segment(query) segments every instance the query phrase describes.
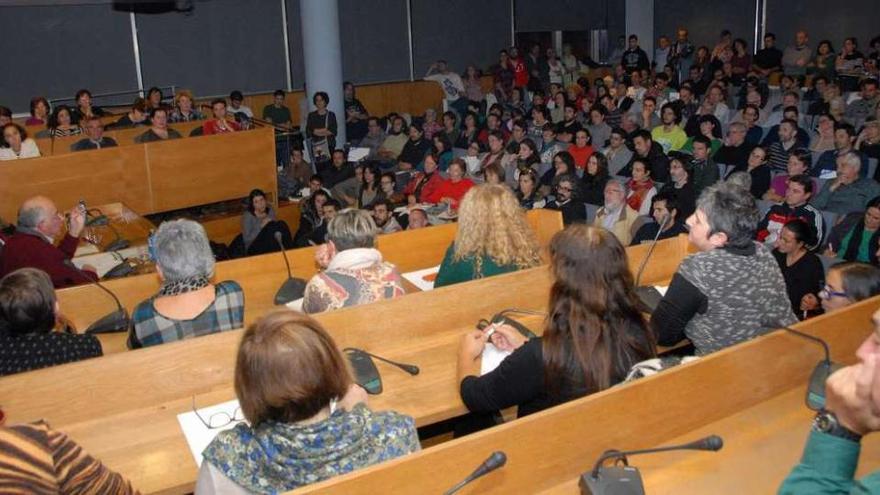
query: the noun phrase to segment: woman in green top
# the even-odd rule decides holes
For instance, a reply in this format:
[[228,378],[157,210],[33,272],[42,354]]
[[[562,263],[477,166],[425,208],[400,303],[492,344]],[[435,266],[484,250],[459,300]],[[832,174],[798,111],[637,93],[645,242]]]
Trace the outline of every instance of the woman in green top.
[[[880,196],[869,201],[863,217],[849,229],[840,241],[839,246],[835,245],[835,239],[840,237],[833,235],[829,238],[827,255],[843,260],[870,263],[872,259],[871,245],[877,246],[875,238],[880,235]],[[840,226],[845,227],[847,222],[843,221]]]
[[458,228],[455,240],[447,250],[434,285],[439,287],[536,266],[542,261],[536,236],[526,220],[525,215],[513,193],[503,185],[484,184],[473,188],[465,194],[459,207]]

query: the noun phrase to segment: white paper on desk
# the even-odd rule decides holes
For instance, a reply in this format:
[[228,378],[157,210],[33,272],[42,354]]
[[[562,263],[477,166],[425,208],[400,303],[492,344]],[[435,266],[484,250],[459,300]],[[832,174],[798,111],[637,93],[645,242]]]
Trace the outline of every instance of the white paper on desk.
[[367,157],[371,151],[369,147],[354,147],[350,148],[347,159],[350,162],[357,162]]
[[[196,416],[195,412],[191,411],[177,415],[180,425],[195,460],[196,464],[200,467],[202,460],[202,452],[220,432],[234,427],[237,423],[231,423],[223,427],[213,429],[206,427],[204,423]],[[207,421],[212,415],[223,412],[232,417],[239,405],[238,400],[232,400],[227,402],[198,409],[199,415]]]
[[139,258],[146,252],[146,246],[131,247],[113,252],[100,252],[92,254],[79,255],[79,249],[77,256],[72,259],[72,261],[76,267],[81,269],[85,265],[90,265],[95,268],[99,277],[103,277],[109,270],[121,263],[123,259],[132,258]]
[[439,270],[440,266],[438,265],[433,267],[425,269],[401,274],[405,279],[409,281],[418,288],[423,291],[429,291],[434,289],[434,281]]
[[481,376],[490,372],[497,368],[505,358],[509,356],[511,352],[499,350],[495,345],[489,342],[485,346],[482,354],[481,367]]
[[654,286],[655,289],[659,292],[661,296],[665,296],[666,293],[668,289],[668,286]]

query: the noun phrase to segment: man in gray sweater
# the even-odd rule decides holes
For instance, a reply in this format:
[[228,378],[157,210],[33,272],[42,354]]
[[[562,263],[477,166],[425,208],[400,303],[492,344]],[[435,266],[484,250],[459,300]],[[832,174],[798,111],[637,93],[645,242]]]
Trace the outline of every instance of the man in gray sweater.
[[867,203],[873,198],[880,195],[880,185],[871,178],[860,178],[861,156],[851,151],[839,155],[836,160],[837,166],[837,177],[825,183],[820,191],[811,202],[813,206],[821,210],[833,212],[842,215],[854,212],[864,211]]
[[660,345],[671,346],[686,338],[692,342],[698,355],[705,355],[755,337],[780,326],[797,322],[787,297],[785,281],[775,259],[766,247],[754,241],[759,215],[753,196],[746,190],[727,182],[721,182],[705,189],[698,200],[696,212],[688,218],[689,241],[701,251],[682,260],[666,293],[653,313],[650,322]]

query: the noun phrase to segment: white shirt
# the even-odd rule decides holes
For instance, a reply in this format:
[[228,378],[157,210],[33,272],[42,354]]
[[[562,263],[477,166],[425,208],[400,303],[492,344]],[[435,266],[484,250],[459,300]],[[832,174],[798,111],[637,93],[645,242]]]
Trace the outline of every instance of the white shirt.
[[438,73],[429,75],[425,77],[425,80],[437,82],[441,87],[444,92],[446,99],[451,102],[458,100],[459,97],[464,94],[465,90],[463,82],[459,75],[453,72],[448,72],[444,74]]
[[29,158],[40,157],[41,154],[34,140],[30,138],[26,138],[22,143],[20,151],[17,155],[12,148],[0,148],[0,160],[11,160]]

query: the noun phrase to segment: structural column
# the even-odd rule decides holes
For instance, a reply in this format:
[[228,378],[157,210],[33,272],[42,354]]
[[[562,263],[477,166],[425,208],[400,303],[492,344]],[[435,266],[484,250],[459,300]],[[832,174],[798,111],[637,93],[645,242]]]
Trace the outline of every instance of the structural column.
[[[625,14],[626,36],[633,34],[638,36],[641,48],[647,53],[649,60],[653,61],[654,55],[654,0],[626,0],[625,5]],[[609,40],[609,42],[616,42],[616,40]]]
[[315,109],[312,99],[316,91],[325,91],[330,97],[329,109],[335,113],[338,126],[336,142],[340,149],[346,142],[345,123],[346,119],[343,102],[342,56],[339,29],[338,4],[337,0],[300,0],[300,14],[302,31],[306,94],[310,111]]

